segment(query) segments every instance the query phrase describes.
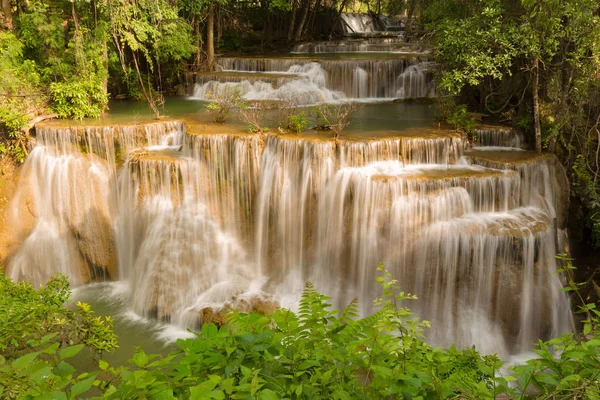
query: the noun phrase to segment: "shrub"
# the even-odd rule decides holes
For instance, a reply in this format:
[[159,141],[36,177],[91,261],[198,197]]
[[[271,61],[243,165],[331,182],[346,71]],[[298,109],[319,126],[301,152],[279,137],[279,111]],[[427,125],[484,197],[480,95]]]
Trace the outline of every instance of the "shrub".
[[262,110],[259,104],[254,104],[252,105],[248,104],[239,108],[239,114],[240,120],[248,126],[248,131],[251,133],[263,133],[264,129],[262,125]]
[[212,118],[214,123],[224,123],[226,118],[231,112],[232,109],[237,108],[247,108],[248,106],[243,97],[238,86],[229,86],[225,88],[225,90],[218,92],[210,92],[206,94],[206,98],[212,102],[207,105],[208,111],[212,113],[213,117]]
[[88,304],[78,303],[75,312],[62,307],[70,295],[69,283],[65,277],[54,276],[45,286],[36,291],[29,282],[14,282],[9,278],[0,273],[0,363],[0,398],[31,398],[44,395],[48,398],[67,398],[65,393],[69,393],[72,398],[87,391],[94,382],[96,374],[78,373],[66,360],[76,355],[86,346],[97,353],[114,350],[117,346],[117,339],[112,329],[112,322],[109,317],[103,318],[95,317]]
[[287,129],[293,132],[298,133],[302,132],[307,127],[309,122],[307,118],[307,115],[305,111],[298,111],[290,114],[287,119]]
[[20,163],[26,159],[27,137],[23,128],[27,127],[31,117],[44,112],[47,107],[47,97],[40,82],[39,66],[34,62],[23,58],[23,43],[12,33],[5,31],[0,31],[0,71],[2,71],[2,78],[0,82],[0,141],[0,155],[8,154]]
[[476,124],[475,120],[467,115],[467,105],[456,105],[451,111],[448,117],[447,122],[455,127],[455,129],[462,131],[468,134],[472,134]]
[[90,79],[80,78],[66,82],[56,82],[50,84],[50,90],[52,102],[52,108],[57,114],[59,118],[69,118],[80,119],[88,117],[99,117],[106,109],[108,102],[108,96],[104,91],[102,80],[93,77]]
[[328,130],[332,131],[334,139],[338,139],[342,131],[349,125],[351,116],[358,108],[357,103],[345,102],[332,104],[324,103],[324,102],[314,106],[313,111],[317,121],[317,130]]
[[[517,398],[571,399],[576,398],[597,399],[600,394],[598,379],[600,375],[600,312],[590,303],[580,309],[586,315],[582,335],[569,334],[538,344],[534,350],[539,356],[509,370],[504,377],[498,373],[503,363],[495,355],[482,355],[474,349],[433,348],[424,341],[424,331],[430,324],[416,318],[405,305],[416,296],[399,291],[396,280],[380,265],[377,281],[382,289],[382,297],[374,301],[378,312],[360,319],[357,298],[340,312],[331,309],[328,297],[317,292],[311,284],[307,284],[300,301],[298,314],[282,308],[268,316],[230,311],[227,325],[204,324],[196,338],[177,341],[177,350],[165,358],[138,350],[129,361],[130,365],[116,368],[103,361],[98,362],[101,372],[78,374],[64,360],[81,350],[81,346],[59,348],[57,343],[8,362],[0,356],[0,395],[11,397],[42,394],[49,398],[70,398],[87,392],[94,385],[104,399],[139,398],[252,399],[397,399],[402,398],[440,399],[447,398],[476,399]],[[571,281],[566,290],[578,294],[580,285]],[[563,258],[566,263],[561,272],[568,272],[573,268],[569,260]],[[63,294],[66,282],[62,281],[54,290]],[[59,395],[60,389],[72,396]]]
[[473,133],[476,123],[474,119],[468,116],[467,106],[463,104],[457,105],[453,97],[439,97],[435,103],[435,116],[438,121],[446,122],[454,126],[454,128],[469,135]]

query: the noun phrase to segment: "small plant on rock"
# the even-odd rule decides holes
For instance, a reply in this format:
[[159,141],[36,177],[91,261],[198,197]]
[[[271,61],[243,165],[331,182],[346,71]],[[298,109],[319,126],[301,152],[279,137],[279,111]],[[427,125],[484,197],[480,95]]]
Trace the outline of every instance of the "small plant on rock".
[[450,97],[440,97],[435,104],[435,113],[436,119],[440,122],[446,122],[451,125],[457,130],[466,133],[472,141],[474,139],[473,135],[476,122],[473,118],[468,115],[467,105],[461,104],[456,104],[454,98]]
[[313,113],[316,117],[317,123],[316,130],[330,130],[332,133],[335,140],[337,141],[342,131],[349,125],[351,116],[358,108],[357,103],[347,102],[332,104],[324,103],[320,103],[313,108]]
[[289,115],[287,121],[287,129],[293,132],[298,133],[302,132],[308,126],[308,122],[307,115],[305,111],[298,111],[300,112],[295,112]]
[[222,91],[217,92],[215,91],[206,93],[206,98],[212,102],[207,105],[208,111],[212,113],[214,123],[224,123],[226,118],[231,112],[232,109],[237,108],[243,109],[249,107],[244,99],[238,86],[228,86]]
[[257,104],[247,104],[243,107],[240,107],[239,114],[240,120],[248,126],[248,131],[251,133],[257,133],[261,134],[266,130],[263,128],[262,119],[263,115],[262,108]]

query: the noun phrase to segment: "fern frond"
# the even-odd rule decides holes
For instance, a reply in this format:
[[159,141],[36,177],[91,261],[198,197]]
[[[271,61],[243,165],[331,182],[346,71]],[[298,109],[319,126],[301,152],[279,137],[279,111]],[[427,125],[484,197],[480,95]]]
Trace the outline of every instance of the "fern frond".
[[356,320],[352,320],[348,323],[346,328],[340,332],[344,340],[350,341],[367,337],[370,330],[374,328],[379,321],[385,314],[385,310],[379,310],[373,314],[364,318]]
[[358,297],[355,297],[346,307],[341,313],[339,318],[341,322],[347,324],[352,322],[359,317],[359,310]]

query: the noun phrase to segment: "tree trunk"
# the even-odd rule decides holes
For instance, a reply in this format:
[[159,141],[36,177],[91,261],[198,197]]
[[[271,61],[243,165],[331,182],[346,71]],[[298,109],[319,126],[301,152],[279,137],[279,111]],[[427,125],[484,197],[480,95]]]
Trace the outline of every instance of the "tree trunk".
[[407,16],[406,21],[405,32],[407,40],[408,41],[412,35],[412,21],[416,7],[417,0],[410,0]]
[[103,49],[103,60],[102,58],[104,70],[105,75],[103,81],[104,94],[108,94],[108,88],[109,68],[108,51],[106,38],[102,41]]
[[540,121],[539,110],[539,61],[537,55],[533,61],[533,85],[532,89],[533,93],[533,115],[534,119],[535,141],[536,151],[541,153],[542,149],[542,137]]
[[13,28],[13,24],[12,5],[10,4],[10,0],[1,0],[2,4],[2,10],[4,15],[5,23],[6,26],[8,30],[12,30]]
[[[194,61],[194,70],[198,70],[202,60],[202,37],[200,27],[200,20],[199,18],[194,22],[195,32],[196,38],[197,50]],[[196,19],[196,17],[193,18]]]
[[207,37],[207,63],[208,71],[214,71],[214,56],[215,58],[214,49],[214,5],[211,1],[208,6]]
[[218,44],[221,40],[222,36],[223,25],[222,16],[220,11],[220,7],[218,7],[216,12],[216,16],[217,36],[216,41]]
[[348,0],[342,0],[342,2],[338,11],[336,20],[335,21],[331,26],[331,28],[328,36],[330,39],[334,31],[338,24],[340,25],[342,30],[345,28],[343,28],[342,19],[342,15],[343,11],[346,6]]
[[295,33],[294,37],[294,41],[299,41],[301,37],[302,31],[307,18],[308,13],[310,6],[310,0],[306,0],[302,12],[301,18]]
[[320,8],[321,4],[321,0],[316,0],[316,3],[314,8],[309,19],[309,23],[306,26],[305,31],[305,35],[306,37],[309,33],[309,29],[311,33],[310,35],[310,39],[313,40],[315,39],[315,22],[317,18],[317,14]]
[[296,15],[297,14],[298,2],[301,0],[292,0],[292,11],[291,20],[288,32],[288,36],[287,38],[289,43],[292,40],[294,31]]

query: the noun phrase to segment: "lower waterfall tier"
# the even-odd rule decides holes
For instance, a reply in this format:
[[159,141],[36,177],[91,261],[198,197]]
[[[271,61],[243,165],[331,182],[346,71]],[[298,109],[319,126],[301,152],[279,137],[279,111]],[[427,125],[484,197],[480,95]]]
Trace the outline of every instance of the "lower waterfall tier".
[[306,281],[310,281],[341,307],[358,295],[364,313],[373,312],[372,300],[380,295],[375,279],[377,266],[383,262],[405,291],[418,294],[421,299],[409,306],[434,325],[428,336],[436,344],[476,345],[480,350],[508,355],[528,349],[539,338],[548,338],[571,330],[569,304],[556,273],[557,238],[564,226],[566,176],[553,156],[521,151],[478,149],[465,151],[462,137],[446,130],[407,130],[397,137],[345,138],[336,141],[325,137],[296,135],[220,134],[172,121],[143,125],[92,127],[57,127],[50,124],[38,128],[38,143],[24,167],[16,197],[10,202],[7,226],[12,228],[0,251],[10,277],[42,283],[55,272],[65,273],[75,285],[106,279],[128,282],[131,308],[138,314],[193,328],[216,317],[222,307],[264,311],[277,306],[293,307]]

